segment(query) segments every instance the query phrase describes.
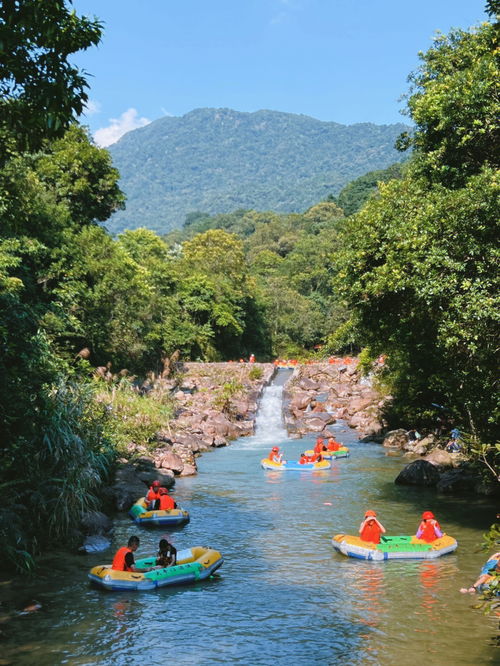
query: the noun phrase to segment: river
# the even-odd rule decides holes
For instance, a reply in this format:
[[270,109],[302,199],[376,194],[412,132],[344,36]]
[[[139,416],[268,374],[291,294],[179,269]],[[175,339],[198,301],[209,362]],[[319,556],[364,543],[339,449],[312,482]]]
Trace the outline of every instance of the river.
[[[124,544],[134,532],[142,538],[138,556],[156,551],[159,538],[167,533],[178,549],[196,545],[209,545],[223,552],[225,563],[211,579],[188,587],[165,588],[145,593],[110,593],[88,586],[87,571],[95,564],[111,560],[112,552],[83,556],[52,554],[43,559],[38,580],[5,581],[0,585],[2,650],[0,664],[142,665],[169,662],[177,666],[217,664],[267,665],[358,664],[482,664],[495,663],[499,654],[493,643],[498,623],[472,608],[472,598],[457,591],[475,579],[487,555],[476,552],[483,533],[495,518],[495,508],[490,501],[437,495],[435,491],[396,486],[393,481],[404,463],[400,457],[389,457],[380,445],[358,442],[355,432],[338,423],[338,438],[351,448],[351,458],[336,461],[330,471],[278,473],[261,470],[259,463],[273,444],[280,444],[291,460],[312,444],[314,437],[290,441],[280,422],[283,371],[275,385],[266,388],[259,412],[256,435],[205,455],[199,461],[199,475],[178,480],[173,493],[180,505],[191,512],[191,523],[178,531],[140,530],[123,514],[116,516],[114,548]],[[459,540],[458,551],[434,561],[394,561],[375,563],[349,559],[334,552],[329,539],[337,532],[355,533],[367,508],[375,509],[389,534],[409,534],[416,529],[422,510],[433,510],[445,531]],[[43,605],[37,612],[23,614],[18,611],[32,598]]]

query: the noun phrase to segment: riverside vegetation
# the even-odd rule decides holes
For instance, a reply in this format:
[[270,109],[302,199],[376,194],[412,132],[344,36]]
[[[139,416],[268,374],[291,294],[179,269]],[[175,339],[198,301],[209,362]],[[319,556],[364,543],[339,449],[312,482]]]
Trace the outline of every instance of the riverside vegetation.
[[125,204],[108,151],[98,149],[76,120],[87,100],[85,77],[68,63],[72,53],[99,43],[102,28],[98,21],[73,16],[65,3],[28,1],[0,6],[0,156],[0,337],[2,348],[0,363],[0,531],[8,563],[23,570],[33,565],[33,557],[50,543],[64,543],[83,512],[100,504],[100,492],[127,440],[149,438],[148,418],[152,429],[170,420],[170,397],[156,401],[125,393],[118,409],[140,410],[141,417],[112,422],[116,414],[96,395],[103,388],[93,376],[97,366],[137,377],[162,370],[162,361],[178,349],[184,360],[225,361],[254,353],[260,361],[278,356],[316,358],[330,353],[359,352],[366,369],[381,354],[387,355],[379,385],[391,397],[385,417],[391,427],[434,429],[437,419],[467,431],[473,458],[491,477],[498,477],[497,333],[498,329],[498,84],[496,2],[488,2],[491,21],[476,28],[438,36],[412,77],[407,112],[416,128],[398,141],[401,149],[412,148],[411,157],[393,180],[373,188],[359,211],[344,199],[330,196],[300,214],[243,210],[219,215],[191,214],[182,231],[163,237],[144,227],[112,237],[101,224]]

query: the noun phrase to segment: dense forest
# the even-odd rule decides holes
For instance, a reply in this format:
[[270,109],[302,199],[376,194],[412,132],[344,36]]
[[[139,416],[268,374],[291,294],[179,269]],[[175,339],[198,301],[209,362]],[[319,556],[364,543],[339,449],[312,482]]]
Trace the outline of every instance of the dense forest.
[[103,404],[96,400],[95,366],[142,375],[161,366],[162,359],[178,349],[185,359],[230,360],[254,353],[259,361],[281,356],[316,359],[341,351],[360,352],[366,368],[381,353],[388,357],[382,380],[393,396],[389,425],[430,427],[443,412],[472,437],[477,455],[495,469],[498,413],[498,110],[497,26],[492,22],[437,38],[412,76],[407,110],[415,130],[399,137],[400,150],[412,149],[410,159],[386,172],[369,174],[300,213],[264,212],[248,209],[218,214],[190,213],[182,229],[162,237],[144,225],[113,238],[102,225],[125,201],[108,151],[98,148],[76,120],[87,98],[85,77],[67,62],[72,53],[99,43],[101,28],[99,21],[76,17],[62,2],[25,2],[0,6],[0,93],[0,207],[2,224],[0,242],[0,442],[0,531],[7,560],[19,567],[30,567],[33,555],[52,541],[65,542],[80,512],[97,504],[99,488],[112,468],[118,435]]
[[120,186],[127,198],[127,208],[114,214],[106,225],[112,233],[144,226],[163,234],[181,226],[186,214],[198,210],[212,214],[227,213],[239,208],[288,212],[301,212],[332,194],[336,195],[351,180],[375,169],[381,169],[402,158],[394,146],[397,136],[409,128],[403,124],[383,125],[364,123],[347,126],[332,122],[323,122],[307,116],[264,110],[253,113],[243,113],[228,109],[197,109],[181,117],[164,117],[144,127],[130,132],[109,148],[114,163],[121,173]]

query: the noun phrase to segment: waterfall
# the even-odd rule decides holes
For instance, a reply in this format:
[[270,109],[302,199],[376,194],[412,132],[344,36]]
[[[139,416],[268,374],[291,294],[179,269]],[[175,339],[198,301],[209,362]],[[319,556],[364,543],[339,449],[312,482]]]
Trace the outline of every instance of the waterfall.
[[282,403],[283,385],[272,384],[264,389],[258,412],[256,418],[256,424],[255,439],[260,443],[268,443],[279,442],[287,438],[287,432],[284,426],[282,418]]

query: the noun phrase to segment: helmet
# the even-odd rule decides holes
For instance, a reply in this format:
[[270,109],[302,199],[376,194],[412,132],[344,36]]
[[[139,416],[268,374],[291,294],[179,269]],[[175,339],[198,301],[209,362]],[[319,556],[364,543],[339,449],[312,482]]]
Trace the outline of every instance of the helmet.
[[153,481],[152,486],[154,487],[158,487],[160,486],[160,482],[158,480],[154,480],[156,481]]
[[367,510],[365,514],[365,517],[376,517],[376,512],[372,510]]
[[434,519],[434,514],[430,511],[426,511],[422,513],[422,519],[426,520],[429,519]]
[[278,452],[279,450],[280,449],[276,446],[275,445],[272,449],[273,452]]
[[159,492],[161,496],[162,495],[167,495],[168,493],[167,489],[165,488],[160,488]]

